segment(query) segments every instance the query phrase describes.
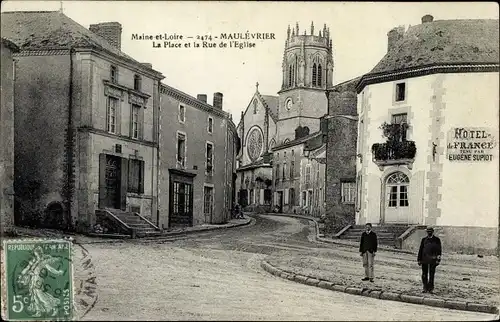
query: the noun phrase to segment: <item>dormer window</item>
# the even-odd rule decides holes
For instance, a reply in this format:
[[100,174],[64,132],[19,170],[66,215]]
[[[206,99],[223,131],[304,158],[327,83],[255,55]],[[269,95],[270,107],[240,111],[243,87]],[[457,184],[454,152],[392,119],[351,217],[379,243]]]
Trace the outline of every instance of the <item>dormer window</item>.
[[117,67],[113,65],[110,68],[110,81],[115,84],[118,83],[118,76]]
[[140,76],[138,75],[134,75],[134,90],[141,91],[141,86],[142,81]]

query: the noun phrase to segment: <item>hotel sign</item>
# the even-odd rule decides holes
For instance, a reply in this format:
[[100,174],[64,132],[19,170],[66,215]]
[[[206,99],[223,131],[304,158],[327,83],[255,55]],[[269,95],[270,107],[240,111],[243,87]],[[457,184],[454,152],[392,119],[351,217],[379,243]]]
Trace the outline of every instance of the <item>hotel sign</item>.
[[448,132],[447,159],[451,161],[482,162],[492,161],[493,157],[496,153],[496,145],[495,132],[488,128],[481,128],[471,127],[469,128],[453,128]]

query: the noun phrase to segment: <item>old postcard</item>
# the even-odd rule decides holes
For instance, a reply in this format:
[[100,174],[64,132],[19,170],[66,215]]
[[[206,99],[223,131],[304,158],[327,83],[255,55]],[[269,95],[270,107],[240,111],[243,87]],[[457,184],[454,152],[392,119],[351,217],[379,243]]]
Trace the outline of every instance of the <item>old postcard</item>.
[[1,9],[0,209],[1,245],[2,319],[15,321],[74,320],[347,320],[352,321],[497,320],[500,301],[499,124],[499,7],[494,2],[394,2],[112,1],[3,1]]

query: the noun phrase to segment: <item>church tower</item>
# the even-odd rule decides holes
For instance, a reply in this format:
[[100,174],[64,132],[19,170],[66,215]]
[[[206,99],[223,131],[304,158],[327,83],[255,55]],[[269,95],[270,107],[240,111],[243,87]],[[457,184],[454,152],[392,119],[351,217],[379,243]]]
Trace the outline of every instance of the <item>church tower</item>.
[[333,85],[333,69],[332,42],[329,29],[326,25],[315,34],[314,24],[311,23],[309,35],[304,29],[303,34],[299,34],[299,25],[298,22],[293,30],[288,26],[282,65],[282,86],[279,92],[279,104],[277,128],[277,144],[294,140],[296,134],[295,130],[299,127],[307,127],[310,134],[320,130],[320,117],[327,113],[327,101],[325,90]]

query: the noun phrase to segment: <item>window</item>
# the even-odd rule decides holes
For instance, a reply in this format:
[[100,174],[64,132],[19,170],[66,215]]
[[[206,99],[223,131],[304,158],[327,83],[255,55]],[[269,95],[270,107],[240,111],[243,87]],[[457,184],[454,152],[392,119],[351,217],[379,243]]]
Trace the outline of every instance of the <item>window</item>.
[[396,95],[395,100],[396,102],[405,101],[405,85],[407,84],[403,83],[399,83],[397,84],[396,85]]
[[[391,116],[391,123],[393,124],[397,124],[401,125],[403,124],[407,124],[407,113],[403,113],[399,114],[395,114]],[[401,134],[401,140],[404,141],[407,139],[407,129],[402,129]]]
[[294,188],[290,188],[289,191],[289,204],[292,206],[296,205],[295,204],[295,192]]
[[287,164],[288,163],[284,162],[283,167],[283,172],[282,174],[283,180],[286,180],[287,170]]
[[112,83],[118,83],[118,76],[117,67],[112,65],[110,68],[110,79]]
[[135,159],[129,159],[128,166],[128,192],[137,193],[144,193],[144,161],[139,160]]
[[388,177],[387,181],[388,203],[388,207],[409,207],[408,194],[409,178],[405,174],[401,172],[395,172]]
[[185,166],[186,157],[185,159],[186,142],[186,138],[185,134],[179,133],[177,133],[177,162],[178,162],[183,166]]
[[141,106],[133,104],[132,105],[132,138],[137,139],[139,138],[139,132],[140,128],[139,121],[139,114],[141,110]]
[[211,223],[212,219],[213,205],[213,187],[204,187],[204,208],[205,220],[207,223]]
[[137,75],[134,75],[134,90],[141,91],[142,83],[142,81],[141,76]]
[[312,69],[313,67],[312,72],[312,84],[313,86],[317,86],[317,67],[316,63],[314,63]]
[[310,165],[306,165],[305,172],[305,183],[308,184],[310,183],[311,179],[311,167]]
[[317,72],[317,86],[320,87],[322,86],[322,72],[321,65],[318,65]]
[[275,181],[277,182],[279,181],[280,171],[280,167],[278,163],[276,166],[276,176]]
[[213,168],[213,144],[208,142],[206,144],[206,173],[208,174],[212,174]]
[[303,191],[302,194],[302,206],[307,206],[307,191]]
[[107,120],[107,131],[111,133],[116,133],[116,120],[118,104],[118,99],[117,99],[113,97],[108,97],[108,101]]
[[208,133],[213,133],[213,119],[214,118],[210,117],[208,119]]
[[179,115],[178,113],[179,122],[184,123],[185,121],[185,106],[183,105],[179,105]]
[[250,204],[254,204],[254,189],[250,189],[250,201],[249,199]]
[[257,106],[258,104],[257,99],[254,99],[253,104],[253,109],[254,107],[253,112],[255,114],[257,114]]
[[355,191],[356,187],[355,186],[355,182],[342,182],[341,185],[341,199],[342,203],[345,203],[350,204],[355,202]]
[[295,165],[294,163],[296,163],[292,160],[290,164],[290,179],[293,180],[295,175],[294,171]]

